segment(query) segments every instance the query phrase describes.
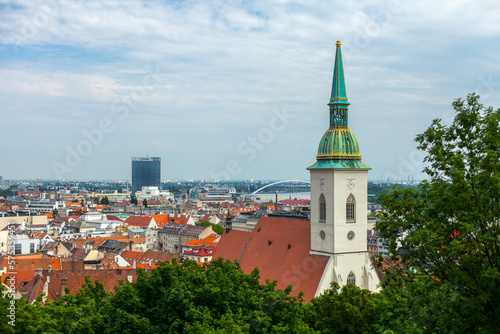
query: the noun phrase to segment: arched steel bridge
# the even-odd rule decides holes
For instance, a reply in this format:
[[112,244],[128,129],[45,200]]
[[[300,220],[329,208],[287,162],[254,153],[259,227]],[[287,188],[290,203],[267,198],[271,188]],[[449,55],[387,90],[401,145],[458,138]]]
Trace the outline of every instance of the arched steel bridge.
[[254,191],[251,195],[262,194],[287,193],[305,193],[310,192],[310,182],[302,180],[285,180],[281,181],[275,182],[260,188]]

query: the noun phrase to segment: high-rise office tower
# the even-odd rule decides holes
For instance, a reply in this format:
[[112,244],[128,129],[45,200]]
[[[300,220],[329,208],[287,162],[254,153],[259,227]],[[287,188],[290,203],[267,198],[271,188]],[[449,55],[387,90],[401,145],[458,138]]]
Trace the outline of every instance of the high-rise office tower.
[[138,191],[141,191],[143,186],[156,186],[160,190],[161,182],[161,157],[151,157],[132,157],[132,194],[134,194]]

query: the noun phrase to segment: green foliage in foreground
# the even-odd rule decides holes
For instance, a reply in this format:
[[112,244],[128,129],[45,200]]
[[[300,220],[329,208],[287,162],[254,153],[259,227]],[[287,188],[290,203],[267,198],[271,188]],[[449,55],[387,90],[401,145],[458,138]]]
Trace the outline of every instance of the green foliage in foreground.
[[[257,270],[248,275],[241,271],[239,264],[219,259],[208,265],[201,266],[191,261],[186,261],[182,264],[161,264],[148,275],[140,269],[137,283],[124,282],[115,288],[114,294],[105,292],[103,285],[97,281],[93,283],[87,278],[83,287],[75,296],[67,295],[42,307],[39,301],[32,305],[23,300],[17,301],[16,332],[29,333],[218,333],[313,333],[304,316],[306,310],[300,297],[289,297],[289,290],[276,290],[276,282],[259,283],[259,276]],[[8,303],[8,297],[3,297],[1,302]]]
[[[393,275],[392,282],[399,282],[399,288],[407,290],[422,283],[422,276],[427,276],[424,283],[429,287],[413,297],[428,301],[415,319],[423,326],[428,326],[436,332],[454,332],[497,331],[500,326],[500,139],[500,109],[486,108],[480,104],[478,95],[471,94],[465,99],[458,99],[452,103],[457,115],[451,125],[443,125],[440,120],[435,120],[425,132],[416,137],[417,146],[428,154],[424,160],[430,164],[424,169],[431,179],[421,183],[419,189],[396,189],[391,193],[381,195],[383,208],[377,228],[383,238],[389,241],[394,258],[400,259],[409,275]],[[420,276],[411,275],[411,268],[418,268]],[[400,231],[405,231],[405,238],[400,238]]]
[[[301,298],[289,296],[289,289],[276,291],[276,281],[260,284],[257,270],[248,275],[242,272],[238,263],[218,259],[207,265],[201,266],[191,261],[180,264],[161,263],[148,275],[139,269],[139,277],[136,283],[123,282],[112,292],[106,292],[102,283],[88,279],[79,292],[74,295],[67,294],[56,301],[41,306],[40,298],[31,306],[24,300],[16,300],[16,332],[23,333],[348,333],[471,333],[489,332],[467,324],[460,315],[467,316],[467,308],[452,290],[425,275],[413,274],[413,279],[403,286],[396,284],[394,280],[389,281],[381,293],[375,294],[352,285],[348,285],[339,290],[336,283],[322,295],[305,304]],[[0,301],[0,332],[5,333],[14,333],[6,315],[10,301],[8,293]],[[400,274],[396,271],[390,274],[396,276]]]

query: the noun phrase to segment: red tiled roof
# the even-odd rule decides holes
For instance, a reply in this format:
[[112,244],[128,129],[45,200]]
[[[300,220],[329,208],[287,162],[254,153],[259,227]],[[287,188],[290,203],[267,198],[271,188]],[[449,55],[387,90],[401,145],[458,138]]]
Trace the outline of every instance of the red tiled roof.
[[[46,233],[38,232],[32,232],[32,234],[33,238],[38,239],[42,239],[46,237],[47,235]],[[52,237],[51,239],[53,240]]]
[[88,255],[89,251],[84,249],[78,248],[77,247],[73,253],[73,259],[79,261],[83,261]]
[[[37,268],[48,269],[48,266],[51,265],[53,270],[61,270],[61,263],[62,259],[58,258],[43,258],[41,253],[38,258],[31,256],[26,257],[22,256],[15,256],[15,271],[33,271]],[[0,265],[1,269],[2,269],[7,265],[7,261],[3,261]]]
[[[267,279],[278,280],[277,289],[284,289],[291,284],[292,288],[291,295],[297,295],[300,291],[304,291],[304,300],[309,301],[315,294],[322,277],[329,258],[325,256],[315,256],[309,255],[310,245],[310,222],[292,219],[269,217],[261,217],[254,230],[241,256],[240,262],[242,269],[245,273],[250,273],[255,267],[259,268],[261,284]],[[225,247],[225,254],[219,251],[224,242],[225,237],[236,231],[232,231],[223,236],[214,257],[223,257],[233,259],[240,253],[238,248],[233,252],[231,257],[221,256],[232,252]]]
[[201,221],[208,221],[217,215],[214,214],[207,214],[203,216],[200,220]]
[[381,281],[385,275],[389,272],[393,271],[395,267],[396,268],[401,266],[401,262],[398,260],[392,260],[388,258],[383,258],[381,262],[380,263],[376,263],[375,268],[376,271]]
[[185,255],[198,256],[200,257],[205,256],[213,256],[215,251],[216,247],[200,247],[184,253]]
[[81,289],[83,283],[85,283],[85,276],[89,276],[90,280],[94,283],[95,279],[104,284],[104,289],[107,291],[112,291],[115,286],[118,285],[120,280],[127,281],[128,276],[131,275],[133,282],[136,282],[137,276],[135,269],[101,269],[97,270],[60,270],[49,273],[47,271],[43,271],[44,278],[50,275],[50,281],[48,295],[49,302],[59,298],[62,294],[62,278],[67,278],[67,286],[70,290],[70,294],[74,294]]
[[240,257],[251,235],[251,232],[247,232],[234,230],[230,230],[227,234],[225,229],[219,243],[216,251],[213,257],[214,259],[220,257],[231,260],[239,260]]
[[142,252],[126,250],[122,252],[121,257],[125,259],[127,261],[131,261],[136,260],[136,262],[140,259],[143,254]]
[[108,220],[115,221],[124,221],[119,218],[115,216],[111,215],[106,215],[106,219]]
[[2,231],[8,231],[10,229],[16,229],[22,225],[20,224],[15,223],[13,224],[9,224],[2,229]]
[[101,260],[100,265],[102,265],[104,268],[104,265],[107,265],[108,267],[112,264],[115,264],[115,258],[112,254],[106,253],[104,253],[104,258]]
[[208,236],[202,240],[196,239],[191,240],[184,244],[184,246],[188,247],[205,246],[217,246],[219,241],[220,235],[219,235],[215,233]]
[[84,264],[83,260],[78,260],[71,258],[63,258],[62,261],[62,266],[61,270],[83,270],[84,268]]
[[42,293],[46,282],[46,280],[44,277],[37,275],[37,276],[30,280],[25,286],[20,289],[20,292],[25,294],[30,303],[32,303],[36,298],[36,297]]
[[159,215],[154,215],[144,216],[154,218],[155,221],[159,228],[163,227],[164,225],[170,223],[170,219],[169,214],[157,214]]
[[278,202],[280,204],[293,206],[298,205],[306,205],[310,203],[310,200],[304,200],[290,199],[286,199]]
[[[4,282],[4,281],[9,275],[11,278],[15,278],[14,283],[16,292],[25,285],[32,280],[35,276],[34,270],[17,270],[13,273],[2,273],[1,277],[1,281]],[[12,284],[8,283],[9,287]]]
[[187,224],[188,220],[190,219],[190,215],[173,214],[169,214],[170,220],[174,219],[174,221],[178,224]]
[[148,227],[151,222],[153,219],[152,217],[136,216],[130,216],[124,221],[127,223],[131,226]]

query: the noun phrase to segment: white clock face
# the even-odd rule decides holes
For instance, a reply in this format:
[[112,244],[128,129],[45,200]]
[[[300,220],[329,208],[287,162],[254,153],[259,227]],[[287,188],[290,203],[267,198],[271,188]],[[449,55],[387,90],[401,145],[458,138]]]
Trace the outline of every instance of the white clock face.
[[350,190],[351,190],[355,189],[356,183],[355,179],[348,179],[347,182],[347,189]]
[[326,185],[326,183],[324,179],[320,179],[319,182],[319,189],[325,189]]

